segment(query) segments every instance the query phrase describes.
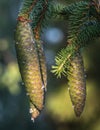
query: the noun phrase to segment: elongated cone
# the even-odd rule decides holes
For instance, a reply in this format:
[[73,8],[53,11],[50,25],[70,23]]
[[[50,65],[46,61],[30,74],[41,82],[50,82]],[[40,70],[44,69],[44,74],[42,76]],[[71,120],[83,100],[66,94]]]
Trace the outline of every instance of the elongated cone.
[[68,70],[68,76],[69,84],[68,82],[69,88],[69,92],[70,96],[74,109],[76,116],[78,116],[79,117],[83,111],[85,105],[86,95],[86,81],[85,77],[84,68],[82,57],[80,53],[77,53],[76,55],[71,62],[70,66]]
[[[42,110],[44,101],[44,88],[42,80],[41,73],[40,69],[38,56],[36,48],[35,42],[32,31],[30,25],[27,21],[21,22],[22,21],[18,21],[16,31],[16,38],[15,36],[16,44],[16,49],[17,57],[19,65],[19,67],[22,79],[25,85],[27,91],[27,95],[29,95],[30,100],[34,107],[36,109],[40,111]],[[39,115],[35,112],[34,111],[33,107],[33,112],[31,111],[33,118],[35,118]]]
[[41,75],[45,89],[46,91],[47,89],[46,87],[47,83],[47,73],[46,62],[44,53],[43,48],[43,44],[42,46],[43,42],[40,40],[36,40],[37,52],[38,52],[39,62],[40,67],[42,76]]

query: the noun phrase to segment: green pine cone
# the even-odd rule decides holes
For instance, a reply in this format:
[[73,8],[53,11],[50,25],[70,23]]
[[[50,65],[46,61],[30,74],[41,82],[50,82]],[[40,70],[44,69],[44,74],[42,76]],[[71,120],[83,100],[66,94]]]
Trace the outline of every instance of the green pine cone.
[[69,84],[68,82],[69,88],[69,92],[70,96],[74,109],[76,116],[78,116],[79,117],[83,111],[85,105],[86,95],[86,82],[84,68],[82,57],[80,53],[77,53],[76,55],[72,60],[68,69],[68,76]]
[[[25,85],[27,93],[27,95],[29,95],[30,100],[34,107],[40,111],[42,110],[44,102],[44,86],[42,80],[40,68],[38,56],[37,52],[36,45],[33,35],[30,25],[27,21],[24,22],[18,21],[16,31],[16,38],[15,36],[16,43],[15,48],[16,46],[17,60],[18,58],[19,67],[22,79]],[[33,112],[32,115],[35,119],[38,114],[37,114]]]
[[47,73],[46,62],[44,53],[43,48],[43,44],[42,46],[43,42],[39,40],[36,40],[37,52],[38,52],[39,62],[40,67],[42,76],[41,75],[45,89],[46,91],[47,89],[46,87],[47,83]]

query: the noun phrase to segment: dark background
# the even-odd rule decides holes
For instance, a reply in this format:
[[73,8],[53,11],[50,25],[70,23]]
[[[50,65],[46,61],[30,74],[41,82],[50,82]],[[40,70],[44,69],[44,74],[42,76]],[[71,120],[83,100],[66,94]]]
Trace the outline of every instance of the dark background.
[[[14,45],[15,44],[14,39],[14,30],[16,26],[16,20],[21,1],[22,0],[0,0],[0,130],[100,130],[100,40],[98,39],[94,42],[83,51],[83,55],[84,61],[87,77],[87,99],[85,108],[80,118],[76,118],[74,113],[68,92],[67,78],[62,77],[62,79],[57,79],[51,72],[51,65],[54,64],[54,58],[56,54],[64,44],[66,40],[67,36],[67,24],[62,21],[57,21],[54,23],[51,19],[51,23],[48,30],[54,28],[59,28],[63,35],[63,39],[58,43],[49,42],[44,45],[47,62],[48,70],[48,81],[46,99],[45,107],[40,116],[36,119],[34,123],[31,120],[29,112],[29,104],[28,99],[26,95],[25,89],[22,83],[18,67]],[[45,41],[47,42],[46,33],[42,34]],[[58,0],[60,1],[65,4],[65,1]],[[70,0],[68,3],[74,2]],[[59,34],[59,29],[58,32]]]

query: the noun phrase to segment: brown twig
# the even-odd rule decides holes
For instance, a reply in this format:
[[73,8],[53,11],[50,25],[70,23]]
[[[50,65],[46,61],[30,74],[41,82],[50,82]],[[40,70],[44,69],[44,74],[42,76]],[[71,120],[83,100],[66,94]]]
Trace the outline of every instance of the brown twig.
[[38,24],[34,30],[36,40],[37,39],[41,38],[40,37],[39,33],[40,29],[40,25],[45,13],[47,8],[48,0],[46,0],[46,1],[43,6],[44,6],[43,11],[42,11],[39,19]]

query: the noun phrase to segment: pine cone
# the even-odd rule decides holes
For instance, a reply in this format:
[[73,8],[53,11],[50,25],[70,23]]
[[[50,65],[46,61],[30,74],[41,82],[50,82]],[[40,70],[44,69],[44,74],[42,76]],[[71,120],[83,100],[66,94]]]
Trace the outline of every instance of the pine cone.
[[82,57],[80,53],[77,53],[76,55],[72,60],[68,69],[68,76],[69,84],[68,82],[69,88],[69,92],[70,96],[74,109],[76,116],[78,116],[79,117],[83,111],[85,105],[86,95],[86,81],[85,77],[84,68]]
[[42,80],[40,67],[39,62],[38,55],[36,47],[35,39],[34,39],[32,31],[29,23],[26,21],[20,22],[22,21],[18,21],[16,31],[16,49],[17,57],[19,65],[19,67],[22,79],[26,88],[27,94],[28,96],[29,94],[30,101],[33,105],[34,109],[32,107],[33,112],[32,113],[32,117],[35,118],[39,115],[39,113],[33,111],[35,110],[39,111],[42,110],[44,102],[44,86]]

